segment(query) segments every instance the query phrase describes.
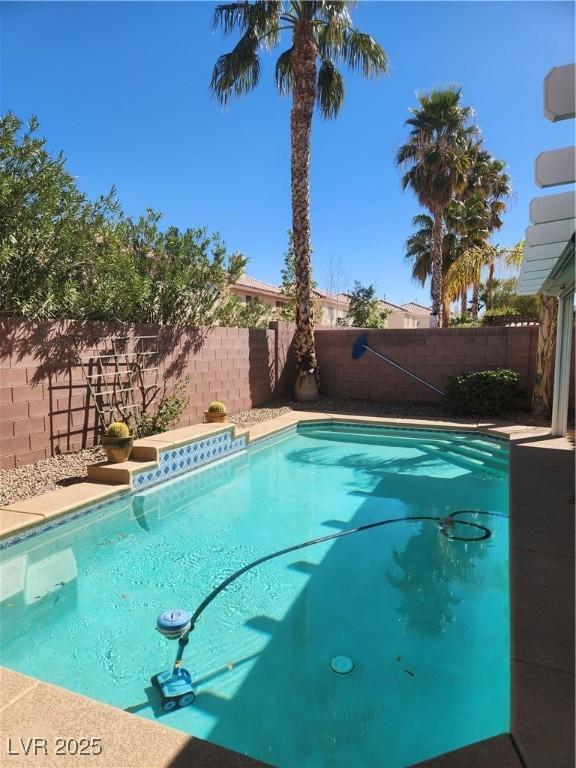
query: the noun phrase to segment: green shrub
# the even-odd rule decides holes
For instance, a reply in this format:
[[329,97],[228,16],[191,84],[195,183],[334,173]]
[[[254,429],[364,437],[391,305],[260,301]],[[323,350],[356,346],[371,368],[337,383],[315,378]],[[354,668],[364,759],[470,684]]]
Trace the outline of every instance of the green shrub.
[[451,318],[449,323],[450,327],[458,327],[462,328],[469,327],[478,327],[482,324],[480,319],[474,316],[470,313],[464,313],[464,314]]
[[209,412],[222,414],[227,413],[227,410],[225,404],[219,401],[214,401],[209,404],[208,409]]
[[177,382],[170,394],[165,388],[157,404],[156,410],[153,414],[145,410],[137,417],[137,433],[140,438],[162,433],[175,426],[180,420],[182,415],[189,403],[189,399],[186,393],[189,382],[189,376]]
[[518,316],[520,313],[513,307],[502,307],[498,308],[492,309],[487,309],[482,316],[482,325],[490,325],[495,318],[504,317]]
[[512,411],[521,391],[518,384],[518,374],[510,369],[501,368],[470,373],[464,373],[450,378],[446,387],[447,402],[451,410],[458,415],[474,415],[488,417],[501,416]]
[[130,432],[129,428],[127,424],[123,422],[111,422],[106,431],[106,436],[116,438],[126,438],[130,437]]
[[[124,214],[114,191],[91,202],[77,187],[76,180],[67,170],[64,156],[50,152],[45,140],[38,135],[39,122],[33,117],[27,125],[12,113],[0,115],[0,313],[38,319],[58,318],[198,326],[222,325],[223,294],[241,275],[246,265],[246,257],[238,253],[228,254],[221,239],[201,228],[180,229],[163,225],[160,214],[150,210],[135,219]],[[248,327],[255,323],[255,307],[250,307],[241,325]]]

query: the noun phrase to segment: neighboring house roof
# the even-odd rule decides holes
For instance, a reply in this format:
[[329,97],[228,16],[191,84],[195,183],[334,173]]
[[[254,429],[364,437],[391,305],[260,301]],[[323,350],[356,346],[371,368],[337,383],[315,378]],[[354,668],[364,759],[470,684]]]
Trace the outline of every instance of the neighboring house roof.
[[425,315],[430,315],[432,311],[430,307],[426,307],[415,302],[410,302],[402,305],[402,309],[403,309],[414,314]]
[[[245,289],[250,291],[278,295],[284,297],[281,287],[256,279],[244,274],[232,285],[232,288]],[[332,294],[328,292],[317,289],[313,289],[313,295],[330,303],[339,304],[349,304],[349,298],[343,294]]]
[[[281,287],[271,284],[243,274],[231,287],[241,290],[245,290],[265,294],[271,294],[286,298],[282,291]],[[381,308],[394,313],[405,313],[409,312],[413,314],[425,315],[429,315],[431,312],[430,308],[425,307],[414,302],[398,305],[385,300],[379,299],[379,304]],[[332,293],[315,288],[312,293],[318,298],[330,305],[348,306],[350,300],[348,295],[342,293],[338,294]]]
[[326,300],[335,304],[349,304],[349,297],[345,294],[341,293],[337,294],[321,290],[316,288],[314,292],[318,297]]
[[244,288],[255,291],[260,291],[268,293],[281,294],[282,292],[280,287],[256,279],[244,274],[232,285],[235,287]]
[[388,310],[392,312],[404,312],[406,311],[403,306],[397,305],[391,302],[379,298],[379,303],[383,309]]

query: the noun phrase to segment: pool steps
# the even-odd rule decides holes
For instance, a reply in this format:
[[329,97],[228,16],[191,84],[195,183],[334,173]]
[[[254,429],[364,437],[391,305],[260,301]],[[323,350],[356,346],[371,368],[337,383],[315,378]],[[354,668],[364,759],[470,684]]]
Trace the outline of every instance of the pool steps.
[[[417,449],[429,451],[432,455],[436,453],[465,469],[502,473],[508,471],[508,449],[507,444],[487,439],[473,439],[469,436],[459,435],[449,436],[443,433],[438,436],[427,434],[423,437],[404,434],[399,429],[398,434],[386,431],[386,441],[404,447],[419,447]],[[360,444],[377,444],[382,438],[381,432],[375,430],[373,434],[351,428],[338,429],[338,425],[322,425],[318,427],[307,426],[302,430],[303,434],[328,440],[347,441]]]

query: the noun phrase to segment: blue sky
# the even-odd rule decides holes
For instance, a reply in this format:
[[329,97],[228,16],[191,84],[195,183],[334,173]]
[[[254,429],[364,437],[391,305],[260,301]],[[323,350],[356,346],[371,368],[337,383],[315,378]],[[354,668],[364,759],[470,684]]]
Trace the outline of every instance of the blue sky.
[[[290,219],[289,156],[289,100],[276,95],[273,83],[274,54],[265,54],[259,89],[223,110],[209,93],[209,80],[216,57],[234,43],[211,29],[212,2],[1,3],[1,109],[25,118],[35,113],[52,150],[63,150],[81,189],[92,197],[116,185],[124,210],[136,215],[148,206],[163,212],[165,224],[206,227],[221,233],[230,250],[240,250],[250,258],[248,273],[271,282],[278,282]],[[464,101],[474,107],[488,149],[508,163],[515,194],[497,241],[508,245],[521,238],[527,223],[529,199],[539,192],[533,182],[534,157],[541,151],[573,143],[573,126],[568,123],[551,124],[542,115],[542,80],[551,67],[574,60],[574,7],[566,2],[361,2],[353,11],[355,25],[372,34],[389,53],[390,76],[374,82],[346,72],[346,100],[337,121],[314,118],[311,187],[313,256],[316,280],[322,285],[331,259],[357,280],[373,284],[391,301],[427,300],[427,292],[413,282],[402,252],[419,204],[410,193],[402,193],[393,154],[407,133],[403,123],[417,91],[456,82],[463,87]]]

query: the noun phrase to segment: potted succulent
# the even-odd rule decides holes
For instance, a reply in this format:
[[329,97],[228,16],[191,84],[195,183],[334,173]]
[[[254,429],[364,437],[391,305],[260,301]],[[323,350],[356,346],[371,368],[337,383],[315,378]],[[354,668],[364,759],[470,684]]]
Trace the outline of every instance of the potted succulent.
[[204,413],[206,422],[211,423],[227,423],[228,419],[228,413],[225,404],[218,401],[214,401],[209,404],[208,408]]
[[105,451],[107,458],[110,463],[120,463],[128,460],[133,444],[134,437],[127,424],[123,422],[112,422],[108,427],[105,434],[101,437],[101,444]]

